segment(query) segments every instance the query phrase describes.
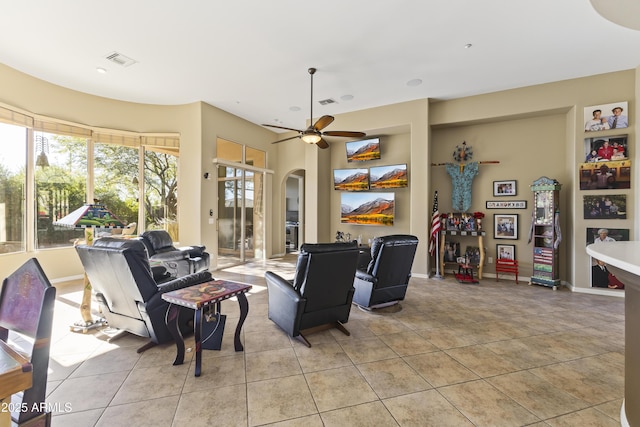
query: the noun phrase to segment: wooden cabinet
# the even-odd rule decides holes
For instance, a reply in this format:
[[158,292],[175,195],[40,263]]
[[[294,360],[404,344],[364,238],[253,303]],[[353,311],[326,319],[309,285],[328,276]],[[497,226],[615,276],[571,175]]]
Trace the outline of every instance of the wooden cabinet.
[[533,272],[530,283],[552,287],[555,291],[560,284],[558,257],[558,245],[561,239],[559,223],[559,192],[562,186],[556,180],[545,177],[541,177],[533,182],[530,187],[534,194],[534,207],[532,228],[533,252]]

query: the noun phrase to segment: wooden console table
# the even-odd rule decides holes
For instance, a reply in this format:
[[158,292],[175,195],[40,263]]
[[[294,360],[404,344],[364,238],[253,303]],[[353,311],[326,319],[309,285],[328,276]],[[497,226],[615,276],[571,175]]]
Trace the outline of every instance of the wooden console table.
[[440,270],[443,275],[445,274],[445,262],[444,258],[447,236],[470,237],[476,237],[478,240],[478,244],[480,255],[479,265],[477,265],[478,273],[478,279],[482,279],[482,274],[485,255],[483,243],[483,238],[486,234],[485,231],[470,231],[444,230],[441,231],[440,248]]
[[217,322],[214,331],[219,327],[221,318],[220,307],[221,302],[236,295],[241,313],[235,332],[234,343],[235,351],[243,351],[243,346],[240,339],[241,328],[248,314],[248,302],[245,294],[253,287],[246,284],[223,280],[214,280],[207,282],[162,294],[162,298],[170,303],[166,317],[167,326],[176,344],[177,354],[173,365],[181,365],[184,361],[185,347],[183,338],[178,325],[180,306],[195,310],[194,319],[194,333],[196,353],[195,377],[200,376],[201,370],[202,335],[202,321],[204,309],[214,305]]

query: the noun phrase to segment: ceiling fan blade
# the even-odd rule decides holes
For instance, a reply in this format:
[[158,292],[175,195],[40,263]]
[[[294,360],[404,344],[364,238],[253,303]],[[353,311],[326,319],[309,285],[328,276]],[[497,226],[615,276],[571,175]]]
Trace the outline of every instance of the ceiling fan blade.
[[274,125],[268,124],[262,124],[262,126],[266,126],[276,128],[293,131],[299,132],[303,132],[302,131],[297,129],[286,127]]
[[328,132],[323,132],[323,135],[329,136],[348,137],[362,137],[366,136],[366,133],[361,132],[349,131],[326,131]]
[[296,136],[295,136],[272,142],[272,144],[275,144],[290,140],[292,139],[299,138],[299,135],[298,135]]
[[314,129],[319,131],[323,129],[333,122],[335,117],[327,115],[323,115],[325,116],[320,117],[313,126]]
[[320,139],[316,144],[319,148],[324,149],[329,148],[329,144],[324,139]]

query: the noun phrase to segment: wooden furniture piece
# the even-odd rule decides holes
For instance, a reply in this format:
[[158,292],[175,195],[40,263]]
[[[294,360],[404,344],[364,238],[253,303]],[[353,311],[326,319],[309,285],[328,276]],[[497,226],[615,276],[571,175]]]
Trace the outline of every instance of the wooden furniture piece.
[[[640,426],[640,342],[637,338],[637,332],[640,325],[640,270],[640,260],[637,255],[640,251],[640,241],[623,241],[621,242],[608,242],[604,244],[591,244],[586,247],[587,254],[606,263],[609,270],[615,274],[625,285],[624,295],[625,305],[625,314],[624,321],[625,335],[624,358],[625,371],[624,398],[620,415],[622,426]],[[611,291],[616,293],[621,291]]]
[[559,273],[558,252],[557,248],[561,237],[559,225],[559,193],[561,186],[557,181],[543,176],[533,182],[530,187],[534,194],[534,208],[532,222],[531,237],[534,243],[533,254],[533,271],[530,283],[551,287],[556,291],[560,284]]
[[[223,328],[221,309],[221,302],[236,295],[240,310],[240,315],[235,332],[234,343],[235,351],[243,351],[243,346],[240,339],[241,328],[248,314],[248,302],[245,294],[253,287],[246,284],[223,280],[215,280],[162,294],[162,299],[170,303],[166,317],[167,326],[175,341],[177,349],[177,354],[173,365],[181,365],[184,361],[185,347],[183,338],[178,326],[178,316],[181,306],[195,310],[194,317],[194,332],[196,351],[195,377],[201,376],[202,322],[204,309],[213,308],[216,321],[212,334],[216,333],[218,328]],[[222,339],[222,333],[218,336]]]
[[28,360],[8,346],[5,342],[0,340],[0,427],[11,427],[11,410],[13,406],[11,403],[11,395],[32,387],[32,365]]
[[[0,396],[13,395],[4,402],[10,405],[11,418],[15,426],[36,425],[48,426],[51,422],[51,414],[47,409],[45,401],[51,337],[56,288],[52,287],[36,258],[31,258],[4,280],[0,292],[0,341],[3,353],[8,354],[14,361],[1,356],[7,364],[8,371],[14,370],[14,374],[0,380]],[[23,355],[18,358],[8,350],[8,344]],[[15,390],[3,389],[13,383]],[[5,366],[1,366],[0,371],[5,371]],[[15,371],[20,369],[23,373]]]
[[496,259],[496,268],[495,266],[496,274],[496,281],[499,281],[499,274],[502,273],[512,274],[515,275],[515,281],[518,285],[518,276],[519,272],[518,267],[518,260]]
[[483,238],[486,234],[485,231],[465,231],[441,230],[440,249],[440,270],[443,275],[445,274],[445,246],[447,239],[451,240],[451,237],[476,237],[478,241],[478,246],[480,253],[480,258],[477,266],[478,274],[478,279],[482,279],[483,266],[484,262],[485,254],[483,242]]

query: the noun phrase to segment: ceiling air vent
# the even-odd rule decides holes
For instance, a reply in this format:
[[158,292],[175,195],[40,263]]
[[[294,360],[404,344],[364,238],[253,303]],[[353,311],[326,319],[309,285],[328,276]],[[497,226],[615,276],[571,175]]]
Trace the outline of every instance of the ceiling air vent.
[[318,101],[320,105],[326,105],[335,103],[337,102],[333,99],[329,98],[330,99],[326,99]]
[[137,61],[128,57],[117,52],[113,52],[109,54],[104,58],[118,65],[125,67],[127,67],[136,63]]

